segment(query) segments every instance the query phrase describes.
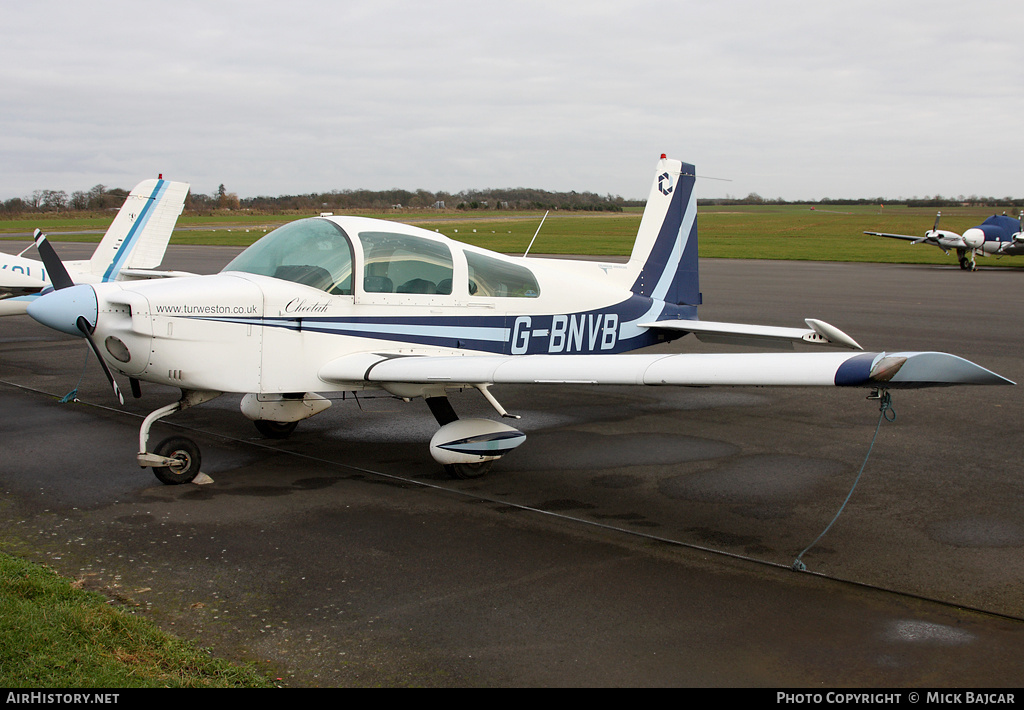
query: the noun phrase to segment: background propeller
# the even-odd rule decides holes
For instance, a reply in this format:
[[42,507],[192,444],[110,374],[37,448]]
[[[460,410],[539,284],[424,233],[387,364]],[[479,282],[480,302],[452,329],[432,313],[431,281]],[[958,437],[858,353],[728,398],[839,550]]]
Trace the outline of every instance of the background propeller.
[[69,274],[54,249],[40,229],[35,229],[33,236],[36,248],[50,276],[50,281],[56,291],[65,288],[75,285]]
[[[34,233],[35,246],[50,277],[50,281],[55,291],[76,287],[66,268],[54,249],[47,239],[45,234],[37,228]],[[90,323],[86,315],[78,315],[75,321],[76,328],[86,340],[96,357],[114,392],[119,401],[123,405],[125,400],[93,337],[96,323]],[[35,301],[39,303],[51,294],[45,294]],[[92,288],[84,285],[78,288]]]

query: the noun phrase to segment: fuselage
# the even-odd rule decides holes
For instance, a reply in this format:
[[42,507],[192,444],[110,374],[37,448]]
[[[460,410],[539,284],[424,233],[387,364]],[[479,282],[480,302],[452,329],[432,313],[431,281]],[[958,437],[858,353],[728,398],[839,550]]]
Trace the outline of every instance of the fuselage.
[[[47,290],[51,285],[50,279],[41,261],[13,255],[0,254],[0,316],[25,314],[29,304],[36,300],[42,291]],[[102,277],[89,271],[89,261],[65,261],[65,267],[74,282],[80,284],[92,284],[102,282]]]
[[980,225],[970,228],[964,232],[963,237],[965,243],[970,247],[989,255],[1015,255],[1024,254],[1024,238],[1022,238],[1020,221],[1009,217],[995,215],[988,218]]
[[284,393],[339,389],[319,378],[317,372],[332,360],[355,353],[380,351],[397,354],[613,354],[648,346],[666,339],[643,325],[665,318],[695,318],[697,307],[669,304],[633,293],[616,273],[623,265],[511,257],[472,247],[412,226],[359,218],[307,219],[269,235],[238,257],[219,274],[144,282],[96,284],[97,312],[95,334],[109,366],[128,376],[186,388],[236,392]]
[[44,267],[40,261],[13,255],[0,254],[0,315],[13,315],[25,313],[28,303],[35,298],[35,294],[50,284]]

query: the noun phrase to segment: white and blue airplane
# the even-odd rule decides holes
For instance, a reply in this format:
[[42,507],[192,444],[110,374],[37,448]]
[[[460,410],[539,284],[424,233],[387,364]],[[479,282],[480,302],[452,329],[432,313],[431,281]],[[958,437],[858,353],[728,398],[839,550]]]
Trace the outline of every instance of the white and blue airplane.
[[[625,263],[516,257],[490,252],[420,228],[360,217],[304,218],[276,229],[242,252],[218,274],[161,280],[76,285],[64,274],[28,311],[41,324],[87,339],[123,403],[111,370],[128,377],[138,397],[140,380],[178,387],[182,398],[147,415],[141,426],[137,461],[167,484],[190,482],[199,474],[201,453],[193,441],[176,435],[149,450],[149,431],[156,420],[227,393],[241,394],[241,410],[266,437],[286,437],[300,421],[331,406],[321,392],[382,390],[404,400],[423,398],[440,426],[430,443],[431,454],[453,477],[474,478],[524,441],[525,434],[497,420],[459,419],[446,395],[450,389],[477,389],[501,417],[511,418],[490,389],[505,384],[727,385],[834,386],[878,389],[964,384],[1013,384],[1003,377],[957,356],[931,352],[862,352],[854,340],[826,322],[808,319],[804,329],[698,321],[699,287],[694,166],[661,156],[630,259]],[[632,352],[691,332],[698,338],[745,344],[820,345],[844,348],[846,352],[683,353],[659,354]],[[60,262],[42,234],[36,245],[52,273]]]
[[[168,181],[161,178],[141,181],[129,194],[90,259],[64,262],[64,268],[78,284],[175,275],[174,272],[162,272],[154,270],[161,262],[178,217],[181,213],[190,187],[188,183]],[[29,304],[45,289],[51,286],[47,267],[39,261],[18,255],[0,254],[0,316],[24,314]]]
[[938,229],[942,212],[938,212],[932,229],[927,231],[924,236],[917,236],[875,232],[863,232],[869,235],[906,240],[913,244],[926,243],[942,249],[944,253],[949,254],[950,250],[956,250],[961,270],[976,271],[976,255],[1010,256],[1024,254],[1024,211],[1017,220],[1005,215],[994,215],[988,218],[981,224],[966,230],[962,235],[951,231]]

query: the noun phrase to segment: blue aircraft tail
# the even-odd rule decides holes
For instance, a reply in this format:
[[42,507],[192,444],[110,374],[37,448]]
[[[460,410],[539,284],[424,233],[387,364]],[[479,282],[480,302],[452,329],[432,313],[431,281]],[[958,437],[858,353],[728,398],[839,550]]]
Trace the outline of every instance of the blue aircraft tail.
[[694,165],[668,159],[663,155],[658,163],[654,179],[628,266],[632,280],[631,290],[635,294],[674,304],[697,306],[702,302],[699,284],[695,181]]

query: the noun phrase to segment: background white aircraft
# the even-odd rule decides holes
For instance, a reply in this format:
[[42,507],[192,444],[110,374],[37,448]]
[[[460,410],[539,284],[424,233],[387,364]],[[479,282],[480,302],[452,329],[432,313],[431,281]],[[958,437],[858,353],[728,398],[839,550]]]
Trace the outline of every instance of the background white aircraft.
[[1004,215],[994,215],[986,219],[982,224],[968,229],[961,235],[951,231],[937,229],[942,212],[938,212],[932,229],[927,231],[924,236],[918,236],[873,232],[863,232],[869,235],[906,240],[914,244],[925,243],[938,247],[948,254],[950,250],[956,250],[961,269],[971,271],[977,270],[975,255],[1015,255],[1024,254],[1024,211],[1017,220]]
[[[956,384],[1013,384],[998,375],[953,355],[925,352],[863,353],[851,338],[828,324],[809,319],[804,329],[700,321],[694,166],[661,156],[630,260],[620,263],[511,257],[453,241],[435,233],[392,222],[353,217],[309,218],[286,224],[250,246],[218,274],[163,280],[72,285],[70,278],[55,279],[55,289],[30,305],[29,314],[43,324],[87,339],[120,399],[111,368],[129,378],[138,397],[140,380],[180,387],[182,399],[152,412],[141,425],[138,462],[166,483],[187,483],[199,473],[200,449],[186,437],[171,437],[150,451],[147,437],[154,421],[228,392],[242,394],[241,409],[266,436],[287,436],[298,422],[331,406],[319,392],[381,390],[403,399],[424,398],[440,427],[430,443],[431,455],[455,477],[476,477],[526,438],[522,432],[494,420],[458,418],[445,393],[450,389],[476,388],[501,416],[510,417],[491,392],[492,385],[556,383],[568,384],[857,386],[877,389]],[[831,345],[854,352],[717,354],[630,354],[634,350],[685,335],[742,343]],[[60,269],[59,260],[42,234],[36,244],[50,271]]]
[[[161,261],[190,187],[188,183],[163,180],[162,178],[144,180],[131,191],[90,259],[65,262],[63,266],[75,283],[93,283],[132,278],[146,278],[174,275],[170,272],[152,271]],[[15,255],[0,254],[0,316],[22,314],[43,289],[51,285],[50,274],[40,261]]]

